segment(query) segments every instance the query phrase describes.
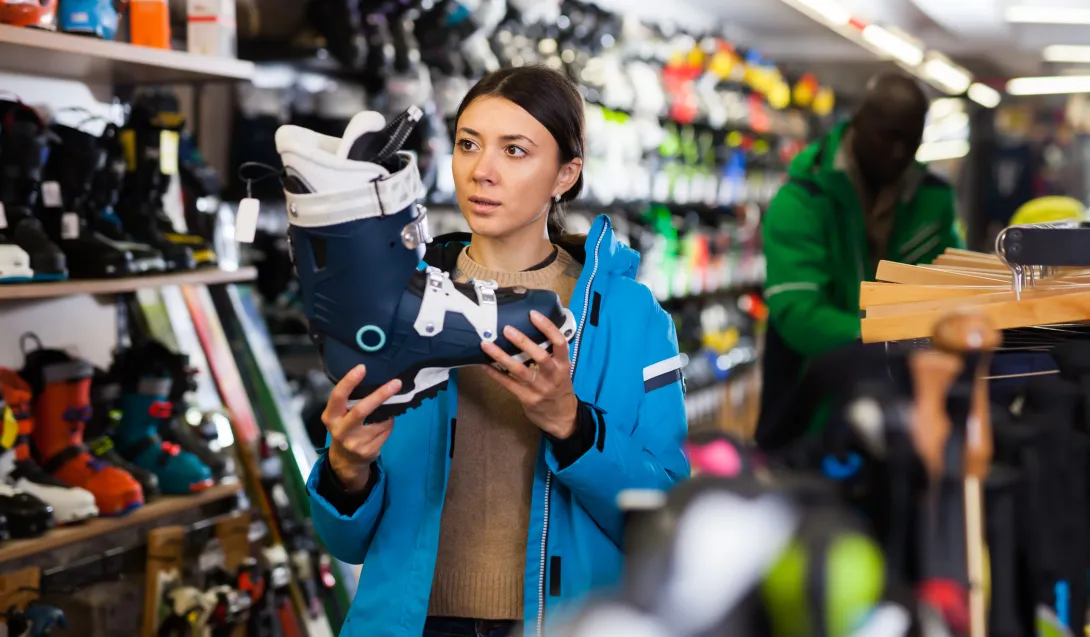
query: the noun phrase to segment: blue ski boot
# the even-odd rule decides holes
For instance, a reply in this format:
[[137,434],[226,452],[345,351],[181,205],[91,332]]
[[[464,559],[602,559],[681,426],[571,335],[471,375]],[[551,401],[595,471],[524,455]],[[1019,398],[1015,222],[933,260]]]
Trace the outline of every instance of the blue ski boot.
[[453,282],[447,273],[421,263],[426,245],[430,240],[425,209],[416,203],[423,191],[414,155],[399,150],[423,113],[414,107],[387,123],[377,112],[361,112],[350,121],[342,140],[295,126],[281,126],[274,138],[284,166],[283,181],[287,203],[290,241],[312,339],[318,347],[328,376],[336,382],[359,364],[367,365],[366,378],[350,398],[361,399],[395,377],[402,381],[402,390],[373,413],[368,422],[378,422],[405,412],[445,388],[451,368],[493,363],[480,347],[483,341],[493,342],[523,363],[530,359],[502,335],[503,326],[512,325],[547,349],[550,341],[529,321],[532,309],[551,319],[569,340],[575,335],[575,320],[553,291],[497,287],[494,281]]
[[194,455],[184,451],[176,444],[163,441],[159,433],[159,428],[165,420],[173,417],[173,408],[168,398],[173,382],[167,372],[128,357],[122,352],[115,361],[122,382],[121,421],[112,436],[120,453],[132,463],[157,475],[160,492],[169,495],[182,495],[198,492],[214,485],[212,471]]

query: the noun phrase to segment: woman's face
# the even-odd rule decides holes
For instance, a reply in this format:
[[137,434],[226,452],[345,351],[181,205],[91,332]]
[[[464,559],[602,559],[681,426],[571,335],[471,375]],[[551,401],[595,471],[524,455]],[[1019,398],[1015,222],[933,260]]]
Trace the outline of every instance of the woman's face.
[[549,131],[529,113],[511,101],[496,97],[483,97],[475,100],[464,110],[457,123],[453,161],[453,172],[459,205],[473,233],[492,238],[507,237],[534,226],[543,234],[551,198],[570,189],[578,177],[581,162],[577,159],[560,166],[558,145]]

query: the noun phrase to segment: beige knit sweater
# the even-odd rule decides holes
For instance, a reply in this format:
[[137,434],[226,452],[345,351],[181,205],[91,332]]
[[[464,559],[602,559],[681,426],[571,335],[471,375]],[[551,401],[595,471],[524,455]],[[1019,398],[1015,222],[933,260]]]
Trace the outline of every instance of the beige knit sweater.
[[[428,615],[495,620],[520,620],[523,615],[523,586],[534,466],[542,432],[527,419],[520,402],[509,391],[488,379],[479,368],[459,369],[457,422],[446,497],[441,522],[437,561]],[[569,303],[582,267],[560,248],[554,261],[542,269],[512,273],[490,271],[473,261],[463,249],[452,277],[461,283],[470,279],[495,280],[502,287],[519,286],[554,290],[566,307]]]

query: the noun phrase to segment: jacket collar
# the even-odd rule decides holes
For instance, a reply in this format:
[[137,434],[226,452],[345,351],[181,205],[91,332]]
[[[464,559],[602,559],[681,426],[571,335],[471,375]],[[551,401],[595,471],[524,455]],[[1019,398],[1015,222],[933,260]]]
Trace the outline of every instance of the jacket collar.
[[[595,264],[591,261],[596,254],[598,272],[627,277],[635,279],[641,257],[636,251],[620,242],[607,215],[602,214],[596,218],[589,233],[585,235],[564,235],[555,242],[563,248],[577,261],[586,266]],[[452,270],[456,264],[458,255],[462,248],[470,242],[471,233],[450,233],[436,237],[428,247],[425,257],[427,263],[446,271]]]

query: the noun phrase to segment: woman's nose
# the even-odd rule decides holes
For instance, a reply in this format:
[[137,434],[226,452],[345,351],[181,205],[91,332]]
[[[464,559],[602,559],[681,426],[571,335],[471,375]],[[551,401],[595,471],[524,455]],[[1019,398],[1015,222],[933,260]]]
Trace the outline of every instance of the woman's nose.
[[480,153],[474,166],[472,174],[474,181],[490,183],[495,181],[497,176],[493,159],[486,153]]

